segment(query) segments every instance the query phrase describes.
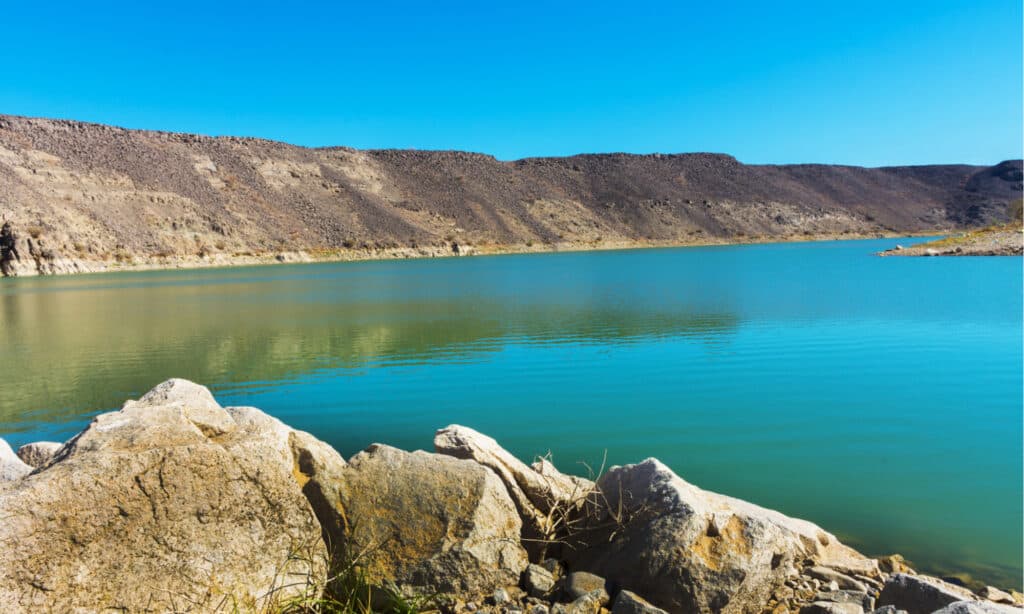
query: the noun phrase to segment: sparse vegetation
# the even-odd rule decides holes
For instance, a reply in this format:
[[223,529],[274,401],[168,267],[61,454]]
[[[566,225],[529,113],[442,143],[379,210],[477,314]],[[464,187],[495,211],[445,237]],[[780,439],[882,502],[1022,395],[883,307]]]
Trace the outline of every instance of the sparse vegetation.
[[[123,242],[135,246],[160,241],[154,230],[172,230],[182,242],[199,232],[213,253],[252,252],[293,252],[306,246],[377,250],[409,246],[409,231],[417,233],[419,250],[426,246],[425,236],[469,246],[462,235],[471,235],[490,252],[537,250],[552,242],[597,248],[611,239],[620,246],[745,240],[765,222],[768,239],[808,239],[823,235],[820,229],[804,235],[805,228],[828,223],[830,235],[850,237],[870,230],[914,234],[940,227],[959,227],[1002,221],[1009,202],[1011,219],[1021,221],[1020,163],[1012,160],[999,167],[953,169],[935,166],[865,169],[823,165],[812,174],[797,166],[742,165],[727,156],[705,155],[660,158],[626,155],[589,158],[586,164],[562,158],[536,158],[516,165],[457,152],[374,152],[382,166],[373,171],[361,161],[348,170],[368,180],[343,182],[295,167],[291,147],[279,143],[169,137],[154,143],[146,133],[127,130],[115,141],[104,129],[80,123],[50,147],[56,169],[74,169],[87,161],[97,183],[72,192],[49,177],[37,176],[31,182],[45,181],[38,202],[15,202],[9,215],[19,238],[47,239],[82,240],[93,248],[80,251],[83,261],[113,251],[105,245]],[[6,128],[17,156],[25,153],[50,120],[12,121]],[[113,178],[136,175],[143,168],[162,179],[159,191],[150,185],[123,186]],[[329,169],[342,158],[327,150],[310,150],[308,164]],[[125,214],[118,192],[148,204],[139,216]],[[126,167],[116,168],[92,155],[101,148],[112,148]],[[830,186],[848,186],[855,178],[861,192],[855,198]],[[180,155],[217,163],[181,168]],[[349,254],[343,258],[430,255],[405,253]],[[179,255],[190,255],[200,248],[175,246]],[[817,194],[814,204],[801,201],[797,194]],[[149,257],[149,251],[130,249],[138,261]],[[530,218],[547,226],[543,231],[530,224]],[[560,231],[557,241],[539,236]],[[278,186],[280,175],[288,176],[287,187]],[[14,179],[16,192],[29,185]],[[142,159],[131,154],[141,149],[149,152]]]
[[[298,581],[280,586],[276,590],[300,588],[299,594],[282,599],[271,599],[264,614],[419,614],[430,609],[437,596],[405,597],[395,585],[376,585],[369,580],[361,562],[372,549],[353,553],[344,548],[329,550],[335,552],[327,562],[328,572],[326,582],[317,582],[308,575]],[[305,568],[314,568],[311,561],[299,554],[293,554],[291,561],[300,562]]]
[[[588,472],[588,481],[575,481],[573,490],[563,499],[548,498],[543,504],[547,511],[539,523],[542,534],[539,538],[522,540],[539,544],[539,560],[547,559],[549,547],[556,545],[571,549],[587,548],[598,540],[610,540],[627,525],[631,517],[643,511],[643,507],[629,508],[625,503],[621,489],[612,502],[603,490],[597,487],[597,482],[604,473],[607,460],[606,450],[601,463],[596,472],[588,463],[581,462]],[[551,463],[551,452],[536,459],[540,463]]]

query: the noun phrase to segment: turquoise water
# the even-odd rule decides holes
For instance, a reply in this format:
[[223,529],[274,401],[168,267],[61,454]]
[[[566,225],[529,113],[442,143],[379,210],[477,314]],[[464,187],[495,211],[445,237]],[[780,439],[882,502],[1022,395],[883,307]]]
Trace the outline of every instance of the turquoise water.
[[656,455],[693,483],[815,521],[872,555],[899,551],[927,571],[959,571],[1006,586],[1020,587],[1022,536],[1022,270],[1019,258],[879,258],[871,255],[896,240],[857,241],[285,266],[4,280],[0,284],[0,341],[4,365],[0,389],[0,431],[14,446],[37,439],[66,439],[99,411],[108,410],[171,376],[207,383],[224,403],[259,406],[297,428],[308,430],[350,455],[374,441],[430,450],[433,430],[451,423],[467,424],[491,435],[525,460],[550,450],[560,467],[585,474],[584,464],[623,463]]

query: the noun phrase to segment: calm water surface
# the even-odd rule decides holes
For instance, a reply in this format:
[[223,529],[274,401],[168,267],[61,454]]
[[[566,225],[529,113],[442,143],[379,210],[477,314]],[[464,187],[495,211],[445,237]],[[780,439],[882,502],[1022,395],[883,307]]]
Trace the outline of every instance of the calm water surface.
[[65,440],[102,412],[174,375],[208,384],[223,403],[254,405],[331,443],[348,456],[377,440],[408,449],[429,448],[436,427],[464,423],[491,435],[525,460],[550,450],[561,468],[584,473],[582,462],[622,464],[656,455],[692,483],[813,520],[872,555],[898,551],[931,572],[966,571],[987,581],[1020,588],[1022,539],[1022,270],[1019,258],[877,258],[871,254],[896,242],[883,240],[242,268],[7,280],[0,281],[0,433],[14,446],[38,439]]

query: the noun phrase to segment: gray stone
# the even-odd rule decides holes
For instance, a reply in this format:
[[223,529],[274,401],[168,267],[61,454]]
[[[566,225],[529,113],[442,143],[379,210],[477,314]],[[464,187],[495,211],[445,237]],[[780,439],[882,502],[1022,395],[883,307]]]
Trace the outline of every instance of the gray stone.
[[661,462],[651,458],[639,464],[612,468],[597,482],[603,496],[594,499],[587,511],[592,529],[584,534],[585,544],[566,553],[570,568],[591,571],[607,579],[609,584],[636,592],[656,606],[670,612],[715,613],[731,614],[760,612],[774,590],[782,586],[805,560],[851,573],[877,574],[876,562],[841,544],[835,537],[810,522],[797,519],[740,500],[705,491],[681,479]]
[[859,604],[844,602],[816,601],[804,606],[800,610],[800,614],[863,614],[864,611]]
[[665,611],[651,604],[633,592],[626,590],[622,590],[617,595],[612,605],[611,614],[667,614]]
[[530,596],[540,598],[550,595],[555,586],[555,578],[552,573],[540,565],[530,564],[523,573],[522,580],[522,584],[523,588]]
[[498,588],[493,591],[492,596],[493,601],[497,605],[503,605],[511,602],[511,597],[508,591],[504,588]]
[[557,559],[551,558],[547,558],[541,564],[541,566],[552,574],[556,578],[560,578],[563,572],[561,563]]
[[875,606],[875,599],[866,592],[849,590],[832,590],[828,591],[820,592],[814,597],[815,601],[827,601],[858,604],[866,611],[872,611]]
[[531,606],[527,609],[528,614],[549,614],[549,609],[547,605],[543,604],[536,604]]
[[174,379],[118,411],[98,415],[84,431],[67,443],[56,460],[0,491],[0,539],[5,555],[0,558],[0,601],[11,611],[173,611],[186,602],[194,611],[211,611],[226,602],[246,611],[272,607],[272,594],[284,599],[303,590],[306,582],[323,582],[328,568],[321,529],[291,470],[296,463],[287,444],[287,427],[261,412],[263,429],[238,424],[229,411],[219,407],[204,387]]
[[17,451],[17,456],[25,463],[34,468],[38,468],[43,466],[50,462],[63,445],[62,443],[42,441],[26,444],[20,447]]
[[606,582],[604,578],[588,572],[577,571],[569,574],[566,578],[563,588],[563,592],[567,600],[572,601],[580,599],[589,594],[595,593],[599,600],[599,605],[604,605],[608,603],[610,599],[606,589]]
[[997,588],[992,586],[986,586],[978,592],[978,595],[984,599],[998,603],[1013,605],[1015,603],[1012,595]]
[[602,605],[608,601],[608,596],[604,589],[600,588],[585,594],[576,599],[566,606],[566,614],[598,614],[602,607]]
[[1021,609],[1016,607],[989,601],[964,600],[952,603],[937,611],[933,614],[1020,614]]
[[875,578],[858,574],[854,576],[854,579],[872,588],[877,590],[881,590],[885,583]]
[[0,438],[0,484],[7,482],[12,482],[20,479],[32,472],[33,467],[27,464],[20,458],[15,453],[8,443],[4,440]]
[[877,601],[879,605],[892,605],[899,609],[905,610],[910,614],[930,614],[955,602],[974,599],[973,593],[966,589],[929,576],[898,573],[891,576],[880,593]]
[[883,606],[873,610],[873,614],[908,614],[905,610],[901,610],[891,605]]
[[836,590],[843,589],[863,592],[867,592],[867,587],[862,583],[846,575],[832,569],[820,566],[812,566],[803,570],[803,574],[827,583],[835,582],[837,586],[829,590]]

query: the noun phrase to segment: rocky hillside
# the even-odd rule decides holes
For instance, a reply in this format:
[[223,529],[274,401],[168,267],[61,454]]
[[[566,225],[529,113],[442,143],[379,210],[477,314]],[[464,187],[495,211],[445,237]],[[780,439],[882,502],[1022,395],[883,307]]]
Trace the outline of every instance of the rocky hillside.
[[916,232],[986,225],[1006,221],[1006,205],[1022,188],[1021,161],[1008,161],[989,168],[962,165],[874,168],[820,165],[750,166],[717,154],[645,155],[608,154],[501,161],[487,155],[460,152],[304,148],[265,140],[129,130],[80,122],[0,116],[0,216],[10,223],[0,246],[4,274],[21,275],[101,270],[114,267],[189,266],[298,259],[432,256],[468,253],[762,240]]
[[817,525],[690,485],[655,458],[609,470],[594,481],[562,474],[545,458],[527,466],[481,433],[454,425],[437,431],[432,452],[408,452],[375,443],[348,460],[309,434],[294,430],[253,407],[221,407],[207,389],[184,380],[169,380],[120,410],[98,415],[84,431],[65,443],[38,442],[13,451],[0,439],[0,608],[5,612],[396,612],[439,611],[448,614],[860,614],[1020,614],[1021,594],[984,586],[978,591],[914,573],[899,556],[869,559]]

